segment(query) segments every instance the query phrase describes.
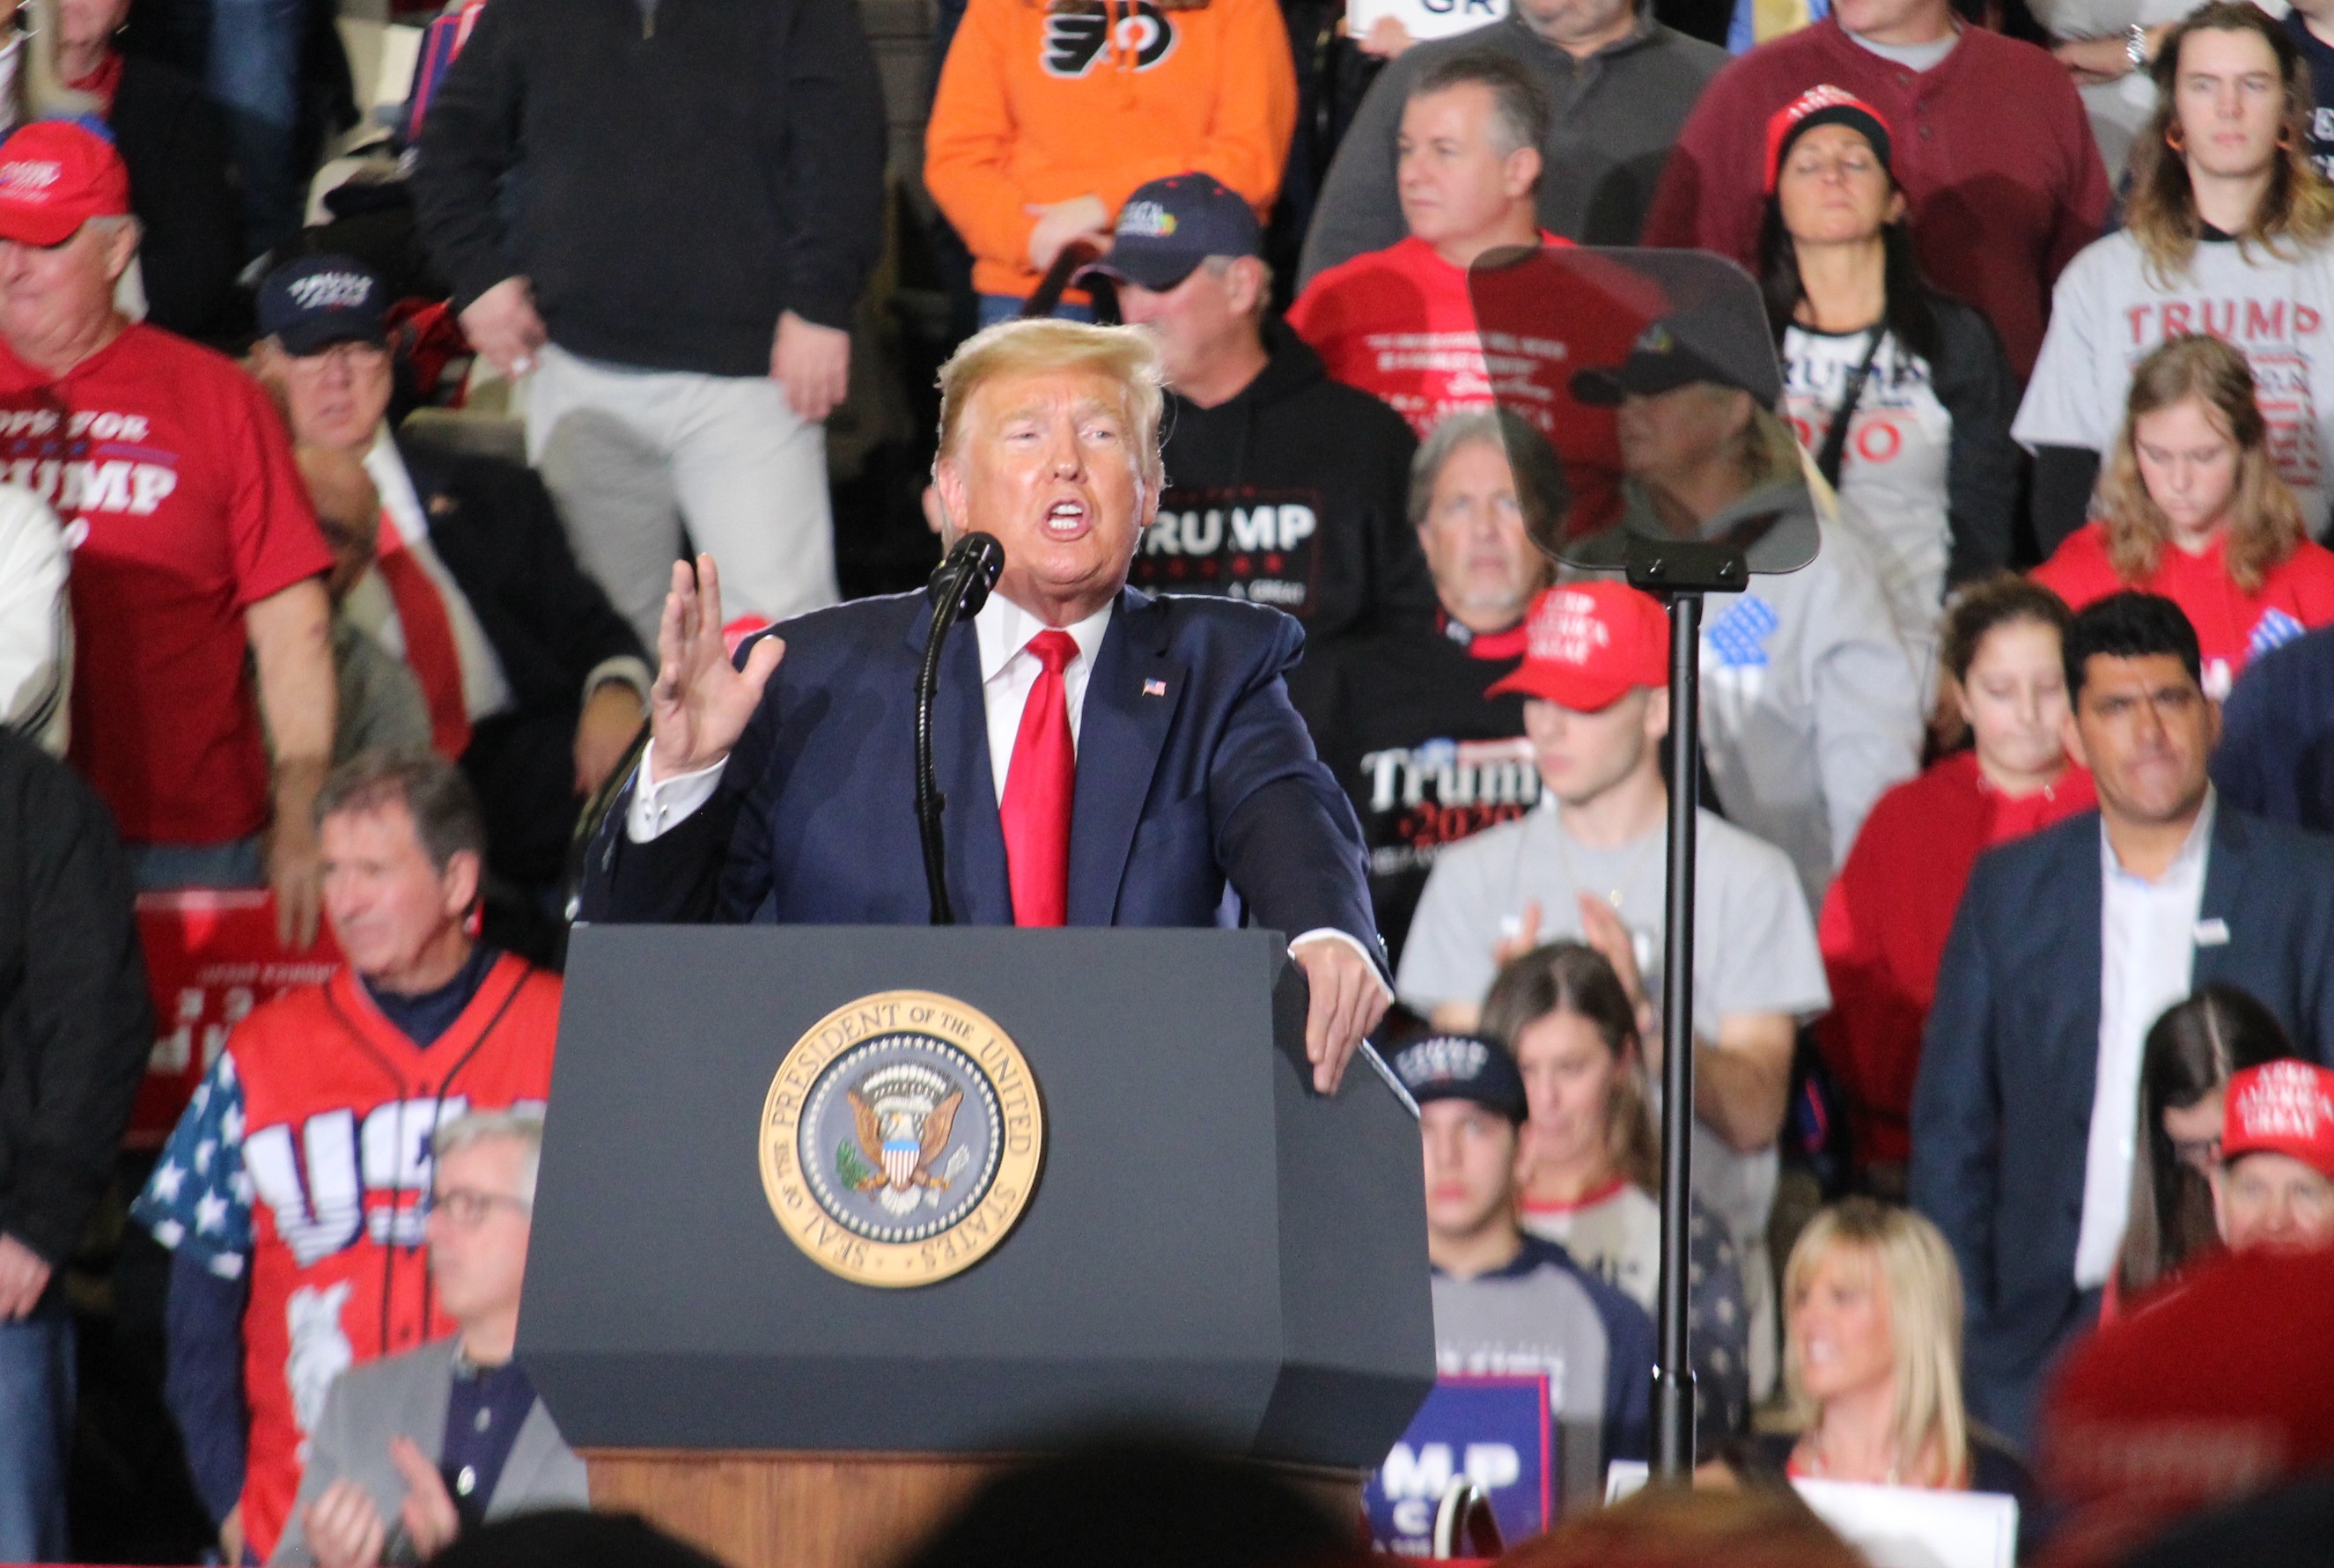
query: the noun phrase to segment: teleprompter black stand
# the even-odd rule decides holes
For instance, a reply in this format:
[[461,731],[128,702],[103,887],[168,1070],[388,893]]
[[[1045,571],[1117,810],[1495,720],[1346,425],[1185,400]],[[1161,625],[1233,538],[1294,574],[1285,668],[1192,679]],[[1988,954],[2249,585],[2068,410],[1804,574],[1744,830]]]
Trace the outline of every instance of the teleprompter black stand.
[[[1291,1466],[1353,1508],[1362,1474],[1380,1463],[1432,1383],[1434,1360],[1416,1122],[1399,1093],[1358,1061],[1336,1098],[1316,1096],[1303,1060],[1304,985],[1275,932],[1215,930],[590,926],[574,932],[517,1350],[565,1436],[591,1462],[595,1504],[639,1508],[740,1567],[863,1568],[891,1555],[999,1462],[1096,1429],[1181,1432],[1220,1451]],[[963,1275],[915,1289],[873,1289],[830,1274],[786,1238],[766,1199],[757,1160],[761,1112],[781,1057],[831,1010],[882,990],[940,992],[992,1017],[1025,1054],[1045,1105],[1047,1143],[1033,1198],[1003,1245]]]
[[1695,1390],[1690,1354],[1687,1315],[1693,1090],[1693,953],[1700,742],[1699,674],[1702,598],[1708,592],[1742,592],[1749,575],[1743,550],[1731,544],[1660,541],[1632,534],[1625,546],[1628,582],[1666,601],[1671,630],[1669,694],[1671,739],[1663,1035],[1663,1168],[1653,1474],[1673,1481],[1690,1475],[1695,1460]]

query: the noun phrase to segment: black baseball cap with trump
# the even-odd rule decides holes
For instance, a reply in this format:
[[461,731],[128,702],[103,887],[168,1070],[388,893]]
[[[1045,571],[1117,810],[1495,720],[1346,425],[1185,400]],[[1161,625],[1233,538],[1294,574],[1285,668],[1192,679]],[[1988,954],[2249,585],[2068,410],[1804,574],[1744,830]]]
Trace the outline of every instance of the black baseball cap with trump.
[[1260,255],[1263,234],[1247,200],[1209,174],[1191,172],[1153,180],[1136,188],[1121,209],[1114,229],[1110,254],[1081,270],[1081,276],[1095,274],[1158,293],[1174,288],[1208,257]]
[[1393,1067],[1415,1101],[1422,1105],[1437,1100],[1461,1099],[1477,1103],[1519,1124],[1529,1117],[1524,1084],[1515,1061],[1497,1040],[1476,1034],[1440,1034],[1418,1041],[1396,1053]]
[[276,339],[286,352],[304,358],[342,342],[386,343],[387,286],[375,272],[352,257],[325,254],[299,258],[273,270],[261,284],[256,299],[257,325],[263,334]]

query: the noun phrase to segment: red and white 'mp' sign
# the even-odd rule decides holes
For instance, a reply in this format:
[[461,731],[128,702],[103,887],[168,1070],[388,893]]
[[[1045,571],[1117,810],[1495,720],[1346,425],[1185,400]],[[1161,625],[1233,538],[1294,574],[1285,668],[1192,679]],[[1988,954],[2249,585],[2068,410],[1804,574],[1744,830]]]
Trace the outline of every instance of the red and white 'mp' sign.
[[137,914],[157,1027],[155,1045],[124,1140],[128,1148],[156,1149],[164,1141],[233,1028],[253,1007],[286,990],[327,980],[342,961],[327,928],[320,928],[315,943],[306,950],[292,950],[277,938],[272,896],[264,890],[189,890],[139,894]]

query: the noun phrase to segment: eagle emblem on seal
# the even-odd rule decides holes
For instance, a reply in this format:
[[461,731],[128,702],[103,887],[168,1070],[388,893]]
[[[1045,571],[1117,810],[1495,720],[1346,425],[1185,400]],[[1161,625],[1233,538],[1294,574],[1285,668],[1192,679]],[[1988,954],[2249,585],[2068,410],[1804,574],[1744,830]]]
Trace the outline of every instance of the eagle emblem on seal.
[[[923,1200],[926,1191],[944,1192],[964,1161],[960,1158],[936,1170],[948,1147],[963,1092],[938,1072],[916,1064],[898,1063],[879,1069],[845,1093],[854,1119],[856,1150],[838,1151],[838,1175],[855,1190],[873,1194],[887,1212],[903,1216]],[[855,1151],[858,1160],[842,1157]]]

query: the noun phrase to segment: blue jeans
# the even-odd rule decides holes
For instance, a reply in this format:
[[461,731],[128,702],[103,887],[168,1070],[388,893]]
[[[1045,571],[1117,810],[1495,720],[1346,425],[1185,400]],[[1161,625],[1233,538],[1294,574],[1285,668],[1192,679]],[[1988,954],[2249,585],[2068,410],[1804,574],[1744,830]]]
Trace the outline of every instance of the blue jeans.
[[[984,293],[979,296],[979,326],[984,328],[1018,317],[1026,302],[1022,298],[1008,295]],[[1058,304],[1051,313],[1053,318],[1091,323],[1095,319],[1089,304],[1066,302]]]
[[232,160],[242,178],[246,253],[256,256],[299,229],[305,208],[305,178],[296,160],[302,64],[309,0],[212,0],[206,91],[227,119]]
[[0,1563],[57,1563],[67,1561],[65,1468],[71,1441],[75,1398],[74,1332],[62,1288],[52,1288],[34,1313],[23,1321],[0,1323]]

